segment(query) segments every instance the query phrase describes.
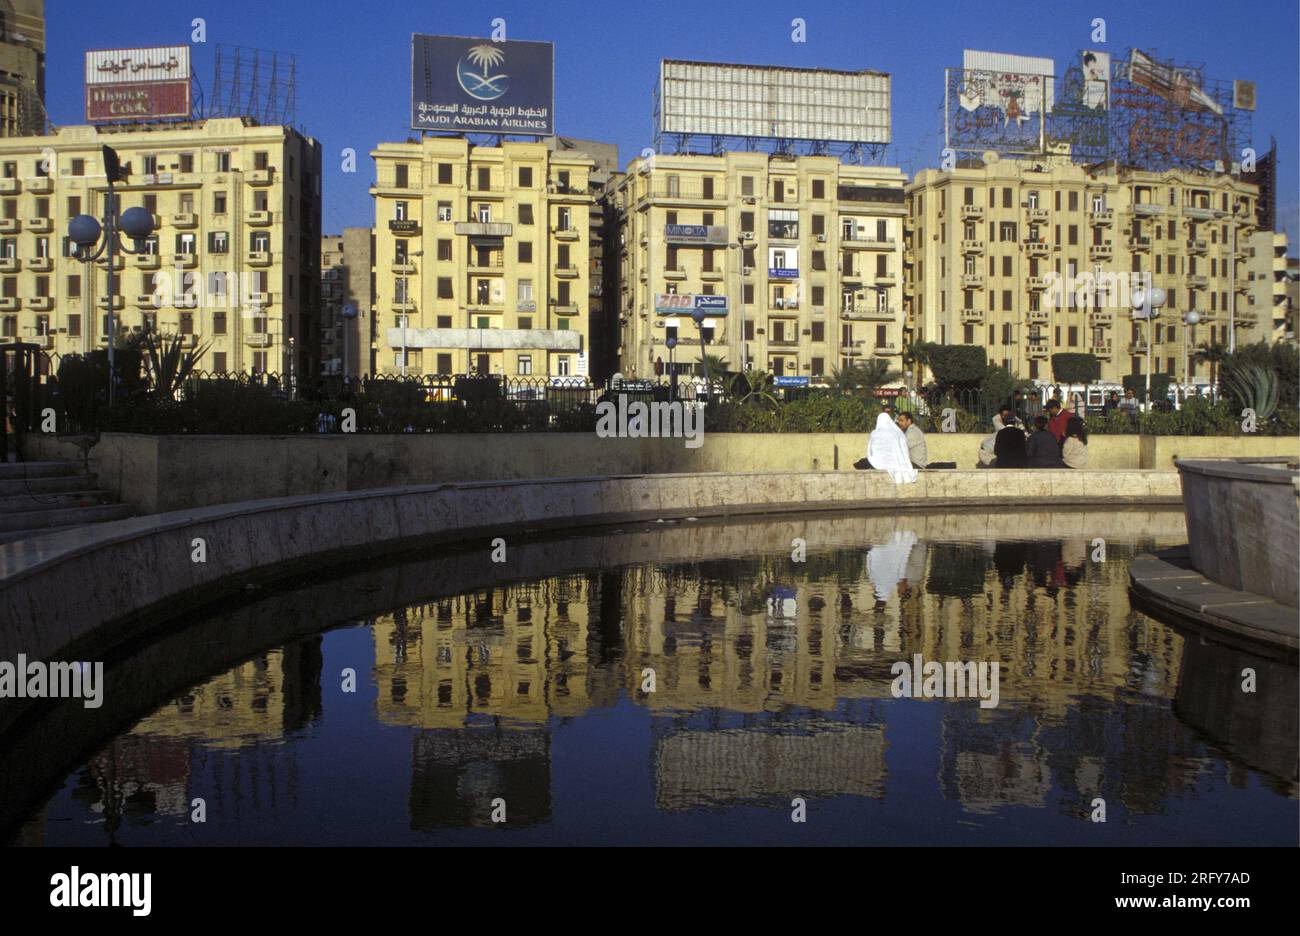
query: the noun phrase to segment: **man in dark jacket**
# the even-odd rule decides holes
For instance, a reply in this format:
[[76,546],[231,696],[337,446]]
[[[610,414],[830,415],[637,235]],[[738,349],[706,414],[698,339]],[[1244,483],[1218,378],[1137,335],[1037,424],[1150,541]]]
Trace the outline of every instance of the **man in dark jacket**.
[[1027,466],[1026,441],[1024,431],[1013,424],[1006,426],[996,434],[994,448],[996,468],[1023,468]]
[[1034,420],[1035,430],[1026,441],[1026,451],[1028,468],[1064,468],[1060,446],[1048,428],[1048,418],[1041,415]]

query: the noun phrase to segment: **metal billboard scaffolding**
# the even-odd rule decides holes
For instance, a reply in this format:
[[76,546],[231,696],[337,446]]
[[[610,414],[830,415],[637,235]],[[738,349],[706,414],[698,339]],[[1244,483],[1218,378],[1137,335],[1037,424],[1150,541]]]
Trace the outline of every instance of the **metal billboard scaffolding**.
[[250,117],[265,125],[294,125],[296,117],[296,55],[277,51],[218,44],[215,51],[214,79],[210,103],[205,117]]

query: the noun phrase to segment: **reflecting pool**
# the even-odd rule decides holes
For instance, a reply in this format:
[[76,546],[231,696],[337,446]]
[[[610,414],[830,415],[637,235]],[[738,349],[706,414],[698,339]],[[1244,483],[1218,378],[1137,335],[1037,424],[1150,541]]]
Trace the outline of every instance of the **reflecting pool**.
[[[493,563],[487,542],[454,551],[437,547],[379,564],[336,568],[247,594],[187,620],[108,668],[104,712],[60,709],[15,744],[0,781],[10,835],[19,843],[56,845],[701,843],[1024,844],[1296,844],[1297,810],[1297,668],[1166,627],[1129,606],[1126,565],[1139,552],[1184,541],[1181,511],[1047,514],[1010,509],[993,514],[822,515],[746,521],[658,523],[510,543],[505,563]],[[895,698],[894,663],[922,660],[998,663],[997,706],[968,697]],[[1241,672],[1256,671],[1258,692],[1241,692]]]

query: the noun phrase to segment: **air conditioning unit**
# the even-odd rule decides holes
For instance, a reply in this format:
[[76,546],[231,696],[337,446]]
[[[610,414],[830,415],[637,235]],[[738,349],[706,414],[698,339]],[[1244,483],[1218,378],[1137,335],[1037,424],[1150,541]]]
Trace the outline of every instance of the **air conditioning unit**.
[[742,196],[742,202],[748,205],[752,205],[756,204],[756,196]]
[[752,275],[755,269],[751,266],[745,266],[742,270],[742,274],[746,276]]
[[825,234],[819,234],[815,236],[818,243],[825,243],[827,239]]
[[755,236],[753,232],[748,232],[742,231],[739,235],[740,241],[753,241]]

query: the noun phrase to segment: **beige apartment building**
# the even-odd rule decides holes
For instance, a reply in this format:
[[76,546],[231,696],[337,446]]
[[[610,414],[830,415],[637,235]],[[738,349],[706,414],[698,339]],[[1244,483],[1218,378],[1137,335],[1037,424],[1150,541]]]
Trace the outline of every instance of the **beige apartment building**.
[[[697,371],[702,353],[722,357],[733,371],[743,366],[816,384],[829,378],[834,368],[878,357],[898,363],[903,339],[904,174],[898,169],[850,165],[828,156],[777,156],[759,152],[729,152],[717,155],[657,155],[636,159],[607,192],[618,257],[618,362],[624,377],[644,379],[667,373],[671,362],[679,372]],[[694,307],[713,313],[699,328],[691,316]],[[675,334],[678,344],[671,357],[666,342]]]
[[46,39],[44,0],[3,0],[0,4],[0,138],[39,134],[45,131],[45,69]]
[[[207,371],[273,372],[291,379],[318,371],[315,313],[319,287],[320,144],[285,126],[259,126],[247,119],[231,118],[152,126],[67,126],[50,136],[0,139],[0,340],[36,342],[51,355],[82,354],[107,346],[110,301],[119,335],[145,330],[184,336],[190,347],[208,346],[198,366]],[[140,255],[117,254],[112,296],[108,294],[107,255],[90,265],[75,258],[66,233],[70,219],[84,213],[103,219],[108,191],[101,149],[106,143],[116,149],[127,176],[115,185],[120,210],[141,206],[154,216],[155,230]]]
[[1274,341],[1294,341],[1296,328],[1293,309],[1287,295],[1287,262],[1288,238],[1285,232],[1278,232],[1263,230],[1252,235],[1249,248],[1248,277],[1249,281],[1248,308],[1258,314],[1266,327],[1260,336],[1251,335],[1250,340],[1257,340],[1261,337]]
[[[1102,380],[1115,383],[1125,374],[1146,372],[1147,340],[1152,340],[1154,370],[1206,383],[1209,366],[1190,359],[1200,343],[1228,340],[1230,310],[1234,310],[1237,341],[1256,341],[1271,335],[1271,321],[1248,304],[1247,254],[1254,228],[1257,187],[1228,175],[1208,176],[1185,171],[1149,172],[1075,165],[1065,160],[1011,160],[989,153],[981,160],[947,171],[924,169],[906,189],[910,220],[908,340],[983,346],[992,361],[1025,378],[1053,380],[1051,355],[1066,352],[1095,354],[1102,362]],[[1167,292],[1168,302],[1153,324],[1132,322],[1129,295],[1088,291],[1086,281],[1131,283],[1131,274],[1146,274]],[[1194,308],[1201,314],[1200,325],[1185,327],[1181,315]]]
[[509,377],[580,378],[590,375],[590,336],[600,303],[593,304],[590,218],[596,203],[590,182],[596,163],[581,151],[556,151],[541,142],[505,142],[495,147],[476,147],[464,138],[428,136],[417,142],[380,144],[371,154],[376,162],[375,286],[376,372],[383,374],[491,374]]
[[349,227],[337,235],[326,235],[321,238],[321,271],[320,358],[322,375],[361,377],[374,373],[373,351],[375,318],[373,306],[373,271],[374,233],[371,228]]

